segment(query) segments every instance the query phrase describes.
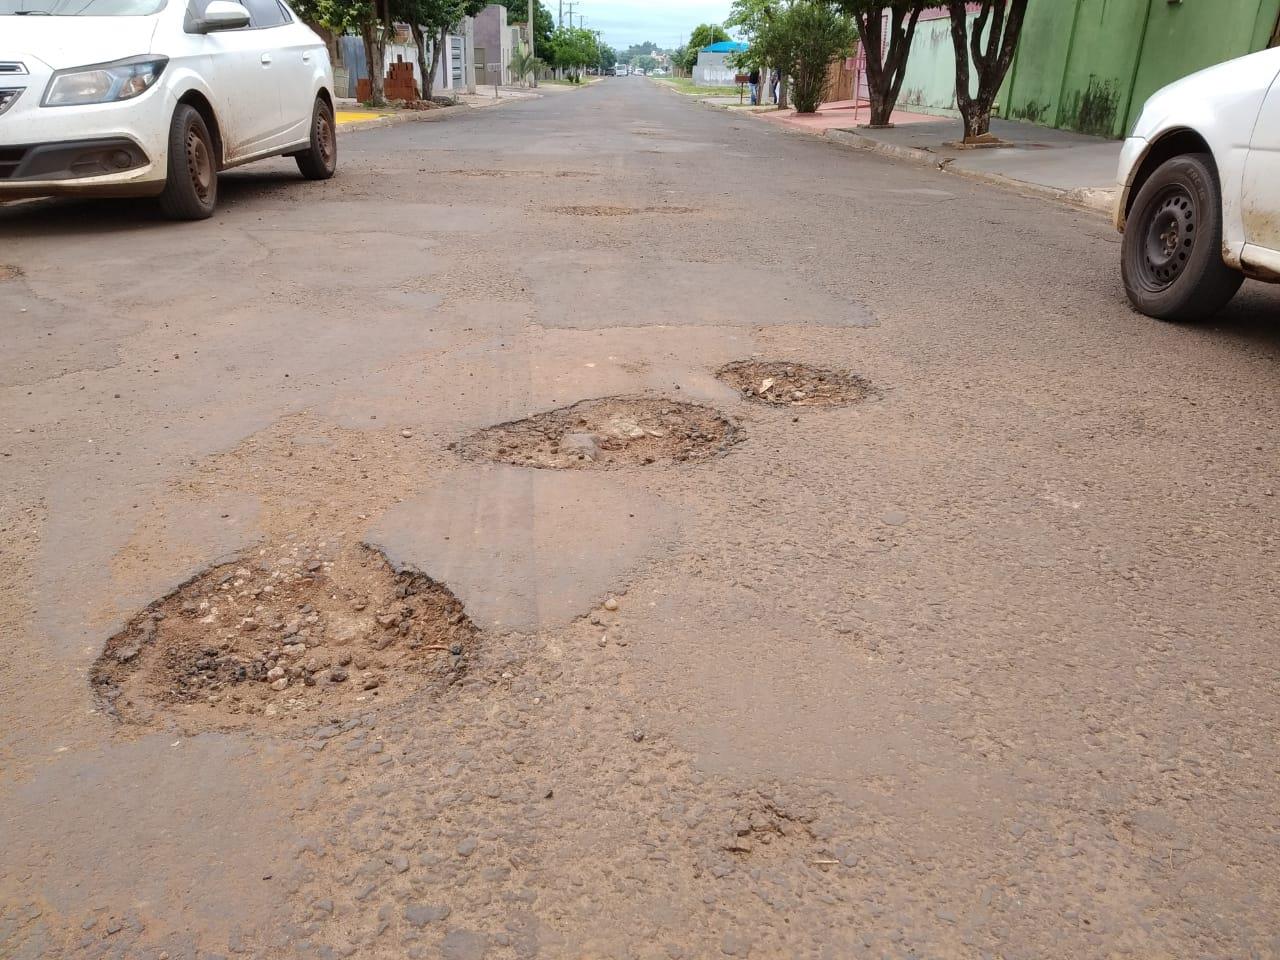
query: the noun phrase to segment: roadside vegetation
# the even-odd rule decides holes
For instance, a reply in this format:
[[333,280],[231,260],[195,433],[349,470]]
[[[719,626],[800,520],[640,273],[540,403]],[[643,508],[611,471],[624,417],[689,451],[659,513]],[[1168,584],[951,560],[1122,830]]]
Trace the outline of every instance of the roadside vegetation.
[[655,82],[673,87],[680,93],[693,96],[738,96],[738,86],[700,86],[690,79],[681,77],[661,77],[653,78]]

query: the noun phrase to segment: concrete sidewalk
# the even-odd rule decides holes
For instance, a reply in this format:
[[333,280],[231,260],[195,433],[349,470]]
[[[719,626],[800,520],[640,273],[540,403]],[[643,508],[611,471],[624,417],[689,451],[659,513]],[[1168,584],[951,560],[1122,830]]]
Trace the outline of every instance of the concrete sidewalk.
[[793,110],[756,112],[753,116],[802,132],[823,136],[846,145],[934,166],[969,178],[998,183],[1105,213],[1111,212],[1117,196],[1116,178],[1122,142],[1015,121],[992,119],[992,132],[1008,146],[965,149],[955,144],[963,135],[960,120],[895,110],[892,128],[872,129],[856,124],[855,117],[865,123],[869,113],[865,106],[855,112],[852,102],[826,104],[814,115],[797,115]]

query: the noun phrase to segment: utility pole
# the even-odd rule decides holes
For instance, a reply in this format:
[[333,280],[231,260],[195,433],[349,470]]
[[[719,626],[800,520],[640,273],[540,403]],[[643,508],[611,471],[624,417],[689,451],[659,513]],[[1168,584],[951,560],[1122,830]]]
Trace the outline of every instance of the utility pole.
[[[565,2],[562,0],[562,7],[569,7],[569,28],[573,30],[573,9],[580,4],[574,0],[571,2]],[[563,21],[561,25],[563,26]]]
[[528,17],[529,47],[531,56],[536,56],[535,41],[535,4],[536,0],[528,0]]

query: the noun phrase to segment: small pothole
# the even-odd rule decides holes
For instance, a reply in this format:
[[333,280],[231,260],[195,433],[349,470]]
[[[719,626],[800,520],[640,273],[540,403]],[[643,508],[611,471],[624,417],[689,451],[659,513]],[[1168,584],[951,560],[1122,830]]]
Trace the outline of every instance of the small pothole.
[[601,469],[708,460],[724,451],[741,439],[734,423],[714,409],[696,404],[657,398],[621,397],[590,400],[516,421],[487,428],[458,443],[457,448],[467,459],[486,460],[547,469]]
[[460,602],[444,586],[417,572],[395,572],[380,553],[360,544],[333,551],[303,543],[211,569],[152,604],[109,640],[91,672],[92,683],[120,720],[145,724],[169,713],[216,726],[274,717],[342,715],[367,708],[371,703],[399,700],[433,683],[443,686],[460,676],[479,635]]
[[0,282],[13,280],[17,279],[23,275],[21,268],[15,265],[0,263]]
[[446,175],[473,178],[493,178],[497,179],[518,178],[546,178],[583,180],[592,179],[596,174],[582,171],[559,171],[549,172],[533,170],[506,170],[490,168],[470,168],[440,171],[441,175]]
[[551,207],[551,212],[562,215],[585,217],[620,217],[642,215],[686,215],[698,212],[697,208],[671,205],[656,205],[641,207],[598,205],[566,205]]
[[781,361],[737,361],[720,368],[717,377],[740,391],[744,398],[756,402],[777,406],[836,406],[856,403],[869,397],[874,390],[867,381],[849,372],[820,368],[801,363]]

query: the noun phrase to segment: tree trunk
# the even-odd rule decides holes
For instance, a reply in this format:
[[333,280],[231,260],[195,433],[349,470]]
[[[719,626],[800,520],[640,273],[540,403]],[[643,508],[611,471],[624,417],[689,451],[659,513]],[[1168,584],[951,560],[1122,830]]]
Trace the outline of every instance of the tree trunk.
[[897,7],[890,8],[888,48],[885,49],[883,30],[884,25],[882,8],[854,14],[866,57],[866,70],[871,110],[870,126],[889,126],[903,84],[908,60],[922,6],[917,4],[908,9]]
[[366,61],[371,83],[370,104],[375,107],[385,106],[385,33],[380,39],[377,22],[366,22],[360,27],[366,55]]
[[[964,123],[964,138],[966,142],[988,136],[995,99],[1013,59],[1024,21],[1028,0],[982,0],[982,6],[970,31],[967,16],[967,4],[962,0],[947,0],[956,64],[956,103]],[[969,62],[971,57],[978,81],[977,94],[971,93]]]
[[964,129],[963,138],[965,142],[974,141],[989,134],[991,121],[992,109],[990,104],[984,105],[976,100],[971,99],[961,110]]
[[420,75],[422,79],[421,86],[422,99],[430,100],[429,90],[431,81],[430,66],[427,53],[427,39],[421,25],[410,23],[410,30],[415,44]]

